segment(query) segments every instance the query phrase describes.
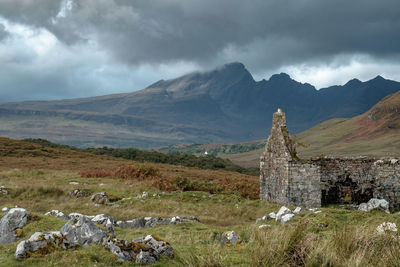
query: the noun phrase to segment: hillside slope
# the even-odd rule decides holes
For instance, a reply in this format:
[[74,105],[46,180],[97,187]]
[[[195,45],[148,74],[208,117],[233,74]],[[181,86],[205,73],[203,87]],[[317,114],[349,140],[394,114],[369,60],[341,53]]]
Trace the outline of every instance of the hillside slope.
[[[339,156],[361,156],[359,155],[380,157],[391,156],[400,156],[400,91],[384,98],[368,111],[361,115],[348,119],[331,119],[309,129],[296,135],[298,141],[308,145],[306,148],[300,146],[299,151],[300,157],[306,158],[320,155]],[[230,154],[219,154],[219,156],[223,156],[228,158],[234,162],[243,166],[250,166],[254,167],[258,166],[259,158],[263,151],[263,148],[244,153]]]
[[43,138],[54,142],[84,147],[91,146],[137,147],[145,148],[182,143],[238,142],[255,140],[264,138],[271,124],[270,118],[279,106],[284,109],[287,115],[289,128],[292,133],[300,132],[328,119],[339,117],[351,117],[365,112],[385,96],[400,90],[400,83],[384,79],[379,76],[369,81],[364,82],[354,79],[342,86],[335,86],[318,90],[310,84],[299,83],[283,73],[271,76],[269,80],[255,81],[242,63],[230,63],[209,72],[196,72],[171,80],[161,80],[140,91],[130,93],[71,100],[6,103],[0,105],[0,135],[15,138]]

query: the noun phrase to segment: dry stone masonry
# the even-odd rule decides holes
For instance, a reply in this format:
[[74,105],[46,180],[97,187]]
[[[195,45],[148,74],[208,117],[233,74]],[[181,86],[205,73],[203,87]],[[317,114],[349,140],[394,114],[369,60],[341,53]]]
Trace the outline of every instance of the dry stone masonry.
[[388,200],[390,209],[400,209],[400,160],[395,158],[385,159],[377,159],[365,157],[351,158],[318,158],[305,160],[297,158],[295,143],[291,138],[287,129],[285,114],[279,109],[273,116],[273,122],[270,135],[263,154],[260,160],[260,198],[265,201],[309,207],[319,207],[324,204],[358,204],[367,202],[372,198]]

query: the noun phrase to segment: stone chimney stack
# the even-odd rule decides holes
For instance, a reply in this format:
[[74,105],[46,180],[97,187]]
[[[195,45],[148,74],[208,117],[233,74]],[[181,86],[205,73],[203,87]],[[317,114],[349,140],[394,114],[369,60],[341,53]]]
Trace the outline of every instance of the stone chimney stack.
[[270,135],[267,142],[264,155],[269,158],[283,158],[287,160],[291,160],[292,158],[291,154],[288,148],[288,143],[290,139],[289,133],[286,126],[286,119],[285,114],[279,107],[278,111],[273,114],[273,121],[271,129]]
[[292,159],[287,143],[290,137],[286,125],[285,113],[280,108],[278,111],[273,114],[273,121],[270,134],[263,155],[260,160],[260,199],[280,203],[288,203],[289,172],[289,163]]

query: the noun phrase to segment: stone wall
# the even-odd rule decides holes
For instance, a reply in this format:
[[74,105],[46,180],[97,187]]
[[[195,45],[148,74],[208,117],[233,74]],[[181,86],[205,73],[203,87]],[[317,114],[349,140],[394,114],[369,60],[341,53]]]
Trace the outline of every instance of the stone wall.
[[285,114],[279,110],[274,114],[272,128],[263,155],[260,160],[260,198],[265,201],[309,207],[319,207],[325,204],[358,204],[366,202],[372,198],[383,198],[390,202],[390,209],[400,209],[400,159],[376,159],[363,157],[346,159],[342,158],[323,158],[305,161],[297,158],[291,139],[286,127]]
[[400,208],[400,162],[396,159],[382,159],[378,160],[371,158],[362,158],[348,159],[332,158],[328,159],[324,158],[313,162],[320,166],[321,178],[321,188],[322,204],[332,204],[336,203],[351,204],[359,204],[367,201],[372,198],[383,198],[389,201],[391,209],[395,209]]
[[316,207],[320,207],[321,205],[320,171],[320,167],[317,165],[306,163],[302,163],[297,161],[293,161],[289,163],[289,199],[288,203],[298,206],[303,206],[311,208]]

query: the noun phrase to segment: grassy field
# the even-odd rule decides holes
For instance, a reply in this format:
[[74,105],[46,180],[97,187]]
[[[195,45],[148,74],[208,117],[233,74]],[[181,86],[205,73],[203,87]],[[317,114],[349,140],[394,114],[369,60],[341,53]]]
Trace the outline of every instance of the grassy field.
[[[205,170],[161,164],[148,164],[159,171],[160,177],[131,177],[119,178],[115,176],[91,178],[86,178],[81,172],[88,171],[111,170],[124,166],[135,166],[139,168],[144,164],[125,160],[102,156],[96,156],[67,150],[32,147],[19,142],[9,142],[13,147],[14,154],[0,158],[0,184],[10,189],[10,195],[0,195],[0,207],[17,205],[28,210],[30,218],[23,230],[22,241],[37,231],[50,231],[59,230],[66,221],[43,215],[54,208],[66,213],[77,212],[89,215],[108,214],[120,220],[130,219],[142,216],[164,217],[183,216],[196,216],[203,223],[188,223],[133,230],[115,228],[117,238],[129,240],[149,234],[155,234],[170,242],[176,251],[175,259],[162,258],[155,266],[400,266],[400,237],[397,233],[378,235],[375,228],[383,222],[393,222],[400,226],[400,217],[379,211],[368,213],[335,207],[324,207],[319,214],[307,210],[297,215],[287,225],[281,225],[273,220],[265,222],[271,226],[260,229],[254,220],[271,212],[277,212],[280,206],[243,196],[241,191],[229,191],[230,187],[212,195],[209,191],[183,191],[161,190],[152,181],[157,178],[162,180],[179,175],[191,181],[212,180],[216,187],[222,178],[229,178],[232,185],[244,180],[247,184],[258,183],[258,178],[237,173]],[[0,246],[0,266],[120,266],[116,261],[116,257],[101,246],[90,246],[68,251],[56,251],[44,257],[28,259],[24,261],[16,261],[13,255],[18,242],[5,246]],[[105,191],[114,198],[119,200],[109,205],[96,206],[90,201],[90,197],[70,198],[67,193],[77,188],[95,193]],[[245,246],[233,247],[220,247],[219,243],[222,232],[235,230],[245,242]],[[149,197],[145,199],[135,198],[144,191],[149,192]],[[122,266],[133,266],[133,262],[125,262]],[[241,190],[251,190],[251,186]],[[72,181],[80,184],[71,185]],[[4,143],[0,148],[4,151]]]

